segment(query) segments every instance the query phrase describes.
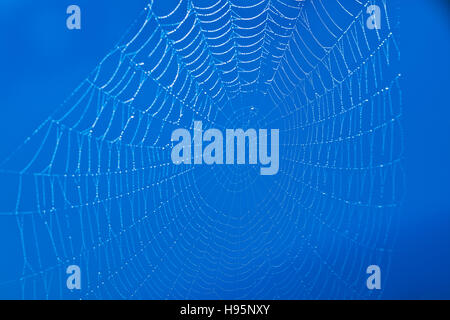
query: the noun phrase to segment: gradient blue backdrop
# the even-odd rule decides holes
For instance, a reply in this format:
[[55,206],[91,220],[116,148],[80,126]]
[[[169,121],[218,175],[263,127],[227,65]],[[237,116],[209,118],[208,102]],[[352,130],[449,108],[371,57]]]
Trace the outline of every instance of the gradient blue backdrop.
[[[450,24],[449,4],[445,1],[415,0],[403,2],[401,9],[401,44],[403,71],[404,114],[403,121],[405,127],[407,186],[407,196],[402,211],[397,242],[384,297],[393,299],[450,298],[450,132],[450,105],[448,101],[450,67],[449,62],[449,46]],[[147,2],[139,0],[123,2],[76,0],[77,4],[83,7],[83,29],[79,31],[68,31],[64,26],[66,16],[61,14],[71,2],[67,1],[49,1],[3,0],[0,4],[0,159],[4,158],[40,124],[72,91],[88,74],[119,39]],[[0,245],[8,240],[8,234],[0,234]],[[1,264],[8,263],[9,257],[0,257]],[[8,296],[8,292],[2,292],[0,296]]]

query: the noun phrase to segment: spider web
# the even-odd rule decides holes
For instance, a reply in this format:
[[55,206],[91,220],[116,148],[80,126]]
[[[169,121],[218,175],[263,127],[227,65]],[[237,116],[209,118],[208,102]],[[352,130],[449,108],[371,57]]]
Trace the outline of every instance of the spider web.
[[[23,298],[58,298],[73,297],[85,299],[263,298],[371,298],[380,296],[383,291],[371,292],[365,287],[366,267],[375,263],[388,271],[395,230],[395,222],[403,190],[401,107],[397,8],[394,1],[322,0],[266,0],[250,2],[242,0],[181,0],[167,9],[159,1],[149,3],[123,38],[64,103],[23,142],[16,152],[0,164],[1,184],[7,189],[0,205],[0,218],[4,227],[14,234],[5,249],[20,248],[20,259],[12,259],[6,268],[8,280],[0,282],[2,288],[17,288]],[[221,129],[248,126],[263,128],[280,128],[280,171],[275,177],[259,177],[255,167],[203,166],[173,165],[170,158],[172,130],[180,127],[193,129],[194,121],[202,121],[204,127]],[[82,272],[82,290],[70,292],[65,288],[67,265],[80,265]],[[381,6],[382,28],[372,30],[366,27],[368,7],[373,4]]]

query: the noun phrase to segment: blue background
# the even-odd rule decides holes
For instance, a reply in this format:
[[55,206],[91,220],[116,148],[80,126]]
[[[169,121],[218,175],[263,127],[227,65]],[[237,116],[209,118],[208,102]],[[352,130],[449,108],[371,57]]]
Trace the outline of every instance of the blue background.
[[[401,58],[404,77],[402,83],[404,102],[403,119],[406,149],[404,164],[406,170],[407,190],[398,225],[398,233],[390,267],[389,278],[386,282],[382,298],[395,299],[450,299],[450,185],[450,112],[448,100],[450,67],[449,62],[449,4],[445,1],[419,1],[401,2]],[[105,0],[94,1],[78,0],[77,4],[83,8],[83,29],[79,31],[70,31],[65,28],[65,10],[71,3],[67,1],[22,1],[3,0],[0,4],[0,97],[0,159],[7,157],[30,133],[52,113],[86,77],[118,40],[145,6],[147,2],[136,0],[111,4]],[[8,253],[0,258],[3,267],[17,258],[6,244],[10,235],[4,231],[0,236],[0,245]],[[17,290],[0,286],[0,297],[9,298],[21,297]]]
[[396,252],[392,266],[392,283],[386,295],[390,298],[411,298],[434,299],[450,297],[450,276],[448,272],[450,268],[450,216],[449,177],[450,150],[448,146],[450,138],[449,104],[447,94],[449,87],[449,31],[449,1],[411,1],[402,6],[401,20],[402,24],[402,62],[405,73],[404,84],[405,114],[404,118],[405,128],[406,157],[405,162],[407,173],[407,197],[404,205]]

